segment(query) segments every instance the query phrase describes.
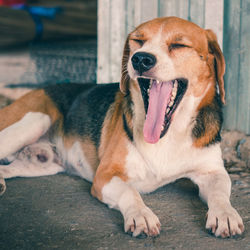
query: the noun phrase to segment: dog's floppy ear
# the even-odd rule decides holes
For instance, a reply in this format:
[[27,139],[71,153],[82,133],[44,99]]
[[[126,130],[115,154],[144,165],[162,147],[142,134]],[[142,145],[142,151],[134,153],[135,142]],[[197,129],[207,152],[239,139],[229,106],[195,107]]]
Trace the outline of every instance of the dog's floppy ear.
[[129,58],[130,51],[129,44],[129,35],[126,40],[123,52],[122,63],[121,72],[122,70],[121,74],[120,89],[122,93],[127,94],[129,90],[129,80],[130,80],[127,69],[127,65]]
[[223,77],[225,73],[225,62],[223,54],[218,43],[217,38],[214,32],[213,31],[208,29],[207,31],[206,29],[206,34],[208,41],[208,45],[209,53],[213,55],[214,57],[214,64],[216,79],[217,83],[219,87],[219,90],[222,103],[225,104],[225,96],[224,81]]

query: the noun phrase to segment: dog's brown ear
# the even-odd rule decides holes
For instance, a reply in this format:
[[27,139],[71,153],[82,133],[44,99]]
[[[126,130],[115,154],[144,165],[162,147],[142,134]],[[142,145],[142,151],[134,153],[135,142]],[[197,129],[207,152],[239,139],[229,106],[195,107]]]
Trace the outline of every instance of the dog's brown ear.
[[129,90],[129,80],[130,80],[127,69],[127,65],[129,58],[130,51],[129,44],[129,35],[128,38],[126,40],[123,52],[122,63],[121,72],[122,70],[121,74],[120,89],[122,93],[127,94]]
[[225,62],[223,54],[218,43],[217,38],[214,32],[213,31],[208,29],[207,31],[206,29],[206,33],[208,41],[208,45],[209,53],[213,55],[214,57],[214,64],[216,79],[217,82],[219,87],[220,95],[222,103],[225,104],[225,96],[224,81],[223,77],[225,73]]

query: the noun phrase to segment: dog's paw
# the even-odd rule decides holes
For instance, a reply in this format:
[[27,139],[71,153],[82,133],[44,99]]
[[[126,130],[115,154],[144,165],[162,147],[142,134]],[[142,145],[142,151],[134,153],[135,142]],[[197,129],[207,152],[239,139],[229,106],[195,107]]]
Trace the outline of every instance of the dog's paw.
[[225,209],[209,209],[207,215],[206,229],[209,229],[215,236],[224,238],[237,235],[238,234],[242,234],[244,230],[244,227],[243,222],[240,216],[236,210],[231,206],[229,206]]
[[160,230],[161,226],[160,222],[158,218],[148,207],[144,207],[143,209],[134,209],[128,212],[125,217],[124,220],[124,226],[125,232],[132,232],[133,236],[136,237],[144,233],[148,236],[156,236],[160,234]]

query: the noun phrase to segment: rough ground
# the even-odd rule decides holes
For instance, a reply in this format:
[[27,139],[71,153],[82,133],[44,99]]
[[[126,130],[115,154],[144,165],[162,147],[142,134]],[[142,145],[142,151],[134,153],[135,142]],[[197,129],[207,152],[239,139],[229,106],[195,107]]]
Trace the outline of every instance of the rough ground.
[[[0,249],[250,249],[250,165],[250,137],[235,131],[223,131],[222,149],[226,167],[231,177],[233,185],[231,201],[241,215],[245,225],[245,233],[241,236],[229,239],[216,238],[205,230],[206,205],[199,198],[197,189],[189,180],[181,180],[173,184],[168,185],[150,194],[142,196],[145,202],[158,216],[162,225],[162,230],[160,236],[156,238],[133,238],[123,232],[123,219],[119,212],[109,209],[91,196],[90,191],[91,184],[79,178],[67,176],[62,174],[48,177],[30,178],[18,178],[7,180],[7,189],[4,195],[0,197]],[[9,99],[0,95],[0,107],[9,103]]]

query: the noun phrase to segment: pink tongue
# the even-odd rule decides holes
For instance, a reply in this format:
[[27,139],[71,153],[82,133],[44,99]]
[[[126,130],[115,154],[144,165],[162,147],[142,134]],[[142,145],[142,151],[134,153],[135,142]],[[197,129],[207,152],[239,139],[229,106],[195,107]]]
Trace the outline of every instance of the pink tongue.
[[146,120],[144,124],[143,135],[144,133],[144,138],[146,142],[154,144],[155,143],[160,139],[161,130],[164,123],[164,121],[166,109],[171,97],[172,87],[173,89],[172,81],[166,82],[162,82],[157,84],[155,80],[153,80],[152,87],[150,91],[149,98],[149,103]]

